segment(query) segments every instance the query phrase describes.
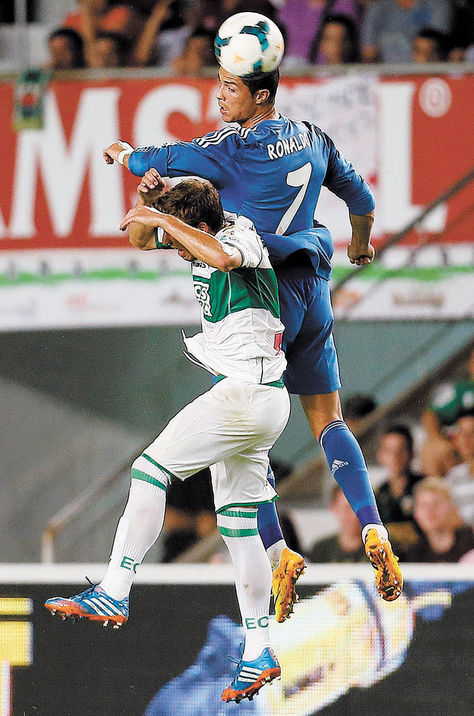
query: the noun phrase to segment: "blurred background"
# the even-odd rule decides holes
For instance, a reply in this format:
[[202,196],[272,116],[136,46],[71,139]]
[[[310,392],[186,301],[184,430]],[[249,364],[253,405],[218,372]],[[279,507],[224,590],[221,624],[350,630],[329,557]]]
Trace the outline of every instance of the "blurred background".
[[[215,100],[217,68],[212,49],[215,32],[226,16],[245,10],[261,11],[278,23],[287,42],[277,106],[283,114],[312,121],[322,127],[372,187],[377,203],[373,236],[379,259],[367,269],[353,269],[345,257],[351,229],[344,204],[328,192],[321,195],[316,218],[330,228],[336,245],[332,284],[345,419],[360,439],[377,492],[380,511],[405,562],[470,562],[474,511],[474,142],[472,128],[474,85],[473,7],[469,0],[222,0],[135,0],[2,0],[0,11],[0,130],[3,165],[0,180],[0,560],[4,565],[106,562],[118,517],[126,501],[130,463],[184,404],[209,386],[209,376],[182,357],[181,327],[188,333],[199,330],[187,265],[166,251],[140,255],[117,228],[133,199],[137,180],[119,166],[106,166],[101,150],[119,137],[136,146],[191,139],[221,127]],[[358,531],[307,426],[298,401],[294,399],[290,423],[271,453],[280,494],[279,509],[288,541],[315,564],[363,561]],[[145,560],[149,563],[211,562],[217,569],[228,560],[217,533],[207,472],[182,485],[172,485],[164,532]],[[448,532],[449,551],[439,549],[440,528]]]

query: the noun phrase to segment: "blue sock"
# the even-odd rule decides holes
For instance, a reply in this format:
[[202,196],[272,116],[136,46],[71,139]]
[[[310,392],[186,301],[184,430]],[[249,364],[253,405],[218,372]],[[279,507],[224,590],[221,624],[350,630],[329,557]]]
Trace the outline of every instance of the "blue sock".
[[334,477],[344,493],[348,501],[358,518],[362,528],[368,524],[382,524],[379,514],[364,458],[358,442],[344,421],[336,420],[326,426],[319,437],[320,443],[325,452],[329,466]]
[[[258,505],[258,527],[259,533],[266,550],[277,542],[283,539],[283,536],[276,509],[275,502],[269,502]],[[275,488],[275,479],[270,466],[268,470],[267,478],[271,485]]]

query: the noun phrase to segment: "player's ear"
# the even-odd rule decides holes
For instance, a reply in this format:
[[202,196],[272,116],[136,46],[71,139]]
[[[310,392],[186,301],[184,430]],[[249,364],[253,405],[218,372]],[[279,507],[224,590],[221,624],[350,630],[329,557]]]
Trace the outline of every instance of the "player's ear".
[[268,99],[270,95],[270,94],[269,90],[265,89],[261,89],[256,92],[255,99],[256,103],[260,104],[265,103]]
[[209,226],[204,222],[199,222],[198,226],[196,227],[200,230],[206,233],[210,233]]

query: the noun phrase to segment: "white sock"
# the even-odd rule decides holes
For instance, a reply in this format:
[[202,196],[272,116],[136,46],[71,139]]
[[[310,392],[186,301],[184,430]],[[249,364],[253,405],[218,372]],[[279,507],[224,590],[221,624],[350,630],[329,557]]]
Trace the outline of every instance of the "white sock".
[[266,549],[267,554],[270,561],[272,570],[276,569],[279,565],[282,550],[287,546],[285,540],[281,539]]
[[270,562],[258,532],[257,519],[257,509],[249,507],[226,508],[217,515],[217,526],[229,550],[234,565],[236,589],[245,635],[244,660],[251,661],[257,658],[265,647],[270,647],[269,626],[269,609],[272,574]]
[[117,600],[121,600],[128,596],[131,588],[137,567],[160,534],[163,524],[166,505],[166,488],[158,486],[142,479],[132,479],[127,505],[117,527],[111,556],[106,574],[100,585],[108,595]]
[[388,538],[388,533],[386,529],[383,525],[379,524],[366,524],[362,530],[362,541],[364,545],[365,543],[367,534],[370,529],[375,529],[379,533],[380,537],[387,540]]

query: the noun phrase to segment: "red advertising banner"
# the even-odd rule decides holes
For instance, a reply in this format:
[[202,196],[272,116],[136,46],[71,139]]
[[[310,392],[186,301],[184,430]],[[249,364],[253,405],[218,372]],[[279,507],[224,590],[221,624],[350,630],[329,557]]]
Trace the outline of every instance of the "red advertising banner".
[[[0,82],[0,122],[2,162],[0,177],[0,331],[109,326],[199,323],[199,305],[195,302],[186,264],[173,252],[141,252],[133,249],[118,228],[122,217],[133,202],[138,180],[120,165],[106,165],[102,149],[119,138],[138,146],[192,139],[223,126],[216,100],[217,83],[212,79],[192,80],[119,78],[105,81],[53,80],[43,95],[43,128],[13,131],[13,85]],[[283,79],[277,95],[277,108],[285,115],[314,122],[324,130],[370,184],[377,202],[373,241],[379,244],[418,218],[427,205],[452,187],[474,164],[474,136],[469,118],[474,86],[474,75],[408,76],[387,77],[365,72],[334,77]],[[474,280],[472,226],[474,195],[471,183],[428,215],[399,247],[389,250],[368,271],[357,272],[335,297],[335,316],[359,320],[403,318],[456,319],[471,317]],[[342,201],[323,188],[315,217],[330,228],[335,245],[333,278],[336,283],[348,268],[346,249],[351,230],[347,209]]]
[[[124,168],[104,164],[102,148],[119,137],[137,145],[160,144],[167,141],[188,140],[222,126],[215,99],[216,82],[212,79],[192,80],[160,79],[121,79],[102,81],[52,81],[45,97],[45,129],[14,132],[12,125],[13,86],[0,83],[0,126],[3,168],[0,177],[0,249],[12,251],[38,249],[127,247],[127,240],[118,230],[120,219],[130,205],[137,181]],[[286,114],[314,121],[325,130],[371,184],[377,199],[376,237],[381,238],[403,228],[429,203],[466,173],[474,160],[474,135],[470,119],[474,89],[474,75],[377,77],[362,75],[328,79],[294,79],[282,81],[278,107]],[[429,216],[424,229],[446,243],[472,241],[472,187],[468,187]],[[332,229],[336,244],[347,241],[349,228],[347,213],[339,201],[322,195],[317,218]]]

